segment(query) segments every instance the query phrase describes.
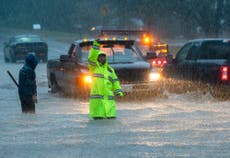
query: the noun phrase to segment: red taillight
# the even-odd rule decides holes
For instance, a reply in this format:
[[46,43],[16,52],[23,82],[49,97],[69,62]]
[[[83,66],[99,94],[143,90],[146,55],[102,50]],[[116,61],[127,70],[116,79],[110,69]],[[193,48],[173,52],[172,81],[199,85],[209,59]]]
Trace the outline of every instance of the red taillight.
[[36,55],[40,56],[44,56],[45,54],[41,52]]
[[162,63],[161,59],[160,61],[159,59],[157,62],[158,65],[161,65]]
[[153,60],[152,63],[153,66],[160,66],[166,64],[168,62],[165,60]]
[[229,67],[227,66],[223,66],[220,68],[221,76],[221,80],[223,81],[227,81],[228,79],[229,71]]

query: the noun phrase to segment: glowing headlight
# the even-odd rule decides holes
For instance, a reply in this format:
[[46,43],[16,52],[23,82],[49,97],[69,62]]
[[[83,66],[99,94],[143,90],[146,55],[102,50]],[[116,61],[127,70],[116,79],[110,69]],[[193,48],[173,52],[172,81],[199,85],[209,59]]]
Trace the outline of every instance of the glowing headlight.
[[157,72],[151,72],[149,75],[150,82],[151,81],[156,81],[160,79],[160,74]]
[[91,76],[89,75],[85,75],[83,78],[84,83],[89,84],[91,84],[92,80]]
[[84,68],[80,69],[81,74],[82,72],[81,79],[81,83],[86,84],[91,84],[92,80],[92,78],[88,69],[82,69]]

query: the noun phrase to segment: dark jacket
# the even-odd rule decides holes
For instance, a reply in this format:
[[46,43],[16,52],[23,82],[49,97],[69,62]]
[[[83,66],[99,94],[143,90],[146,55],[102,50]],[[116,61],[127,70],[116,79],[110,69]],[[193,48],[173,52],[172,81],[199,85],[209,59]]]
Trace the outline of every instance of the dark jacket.
[[36,57],[34,55],[30,54],[26,56],[25,64],[21,69],[19,73],[19,86],[18,90],[21,101],[22,99],[26,99],[28,97],[32,97],[32,96],[37,94],[36,78],[35,71],[34,71],[38,63],[38,61]]

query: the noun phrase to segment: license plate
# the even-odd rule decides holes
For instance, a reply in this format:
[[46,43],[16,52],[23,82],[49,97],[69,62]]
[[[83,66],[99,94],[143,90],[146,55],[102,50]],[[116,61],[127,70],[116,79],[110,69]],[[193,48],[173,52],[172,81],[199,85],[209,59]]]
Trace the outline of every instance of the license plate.
[[125,92],[132,92],[133,88],[133,86],[128,84],[122,84],[121,87],[122,87],[122,91]]
[[36,53],[34,52],[28,52],[28,54],[36,55]]
[[134,85],[133,88],[133,90],[143,90],[141,91],[148,90],[150,88],[149,85]]

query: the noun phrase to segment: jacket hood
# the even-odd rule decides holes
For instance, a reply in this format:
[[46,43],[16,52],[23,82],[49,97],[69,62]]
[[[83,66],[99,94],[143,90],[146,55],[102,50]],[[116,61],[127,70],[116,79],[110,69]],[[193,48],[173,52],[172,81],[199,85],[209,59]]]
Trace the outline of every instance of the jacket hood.
[[105,55],[106,57],[106,55],[103,51],[99,51],[98,53],[98,57],[100,55]]
[[108,63],[107,57],[105,53],[103,51],[99,51],[97,55],[97,57],[98,59],[99,55],[104,55],[105,57],[105,65],[109,64]]
[[25,61],[26,65],[33,69],[33,71],[36,67],[38,63],[38,59],[32,54],[27,54],[29,55],[26,55]]

